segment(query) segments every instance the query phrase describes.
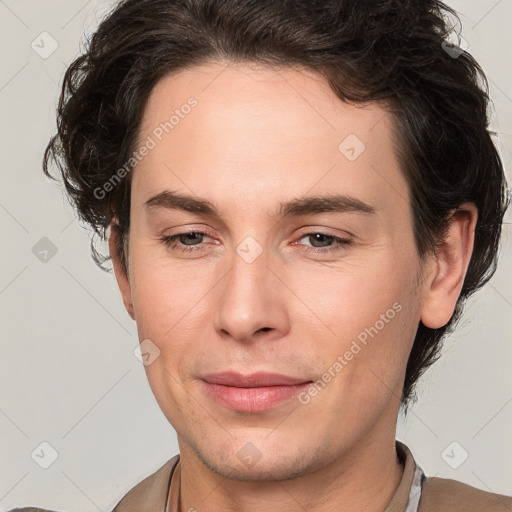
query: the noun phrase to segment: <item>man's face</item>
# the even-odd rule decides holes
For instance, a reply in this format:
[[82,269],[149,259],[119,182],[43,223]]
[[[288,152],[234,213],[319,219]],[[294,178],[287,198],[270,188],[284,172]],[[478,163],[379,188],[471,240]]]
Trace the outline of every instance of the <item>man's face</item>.
[[[130,295],[140,340],[145,340],[151,362],[145,367],[149,382],[160,407],[177,432],[182,454],[188,450],[221,475],[242,479],[279,479],[313,471],[363,443],[376,443],[393,436],[406,364],[421,314],[420,263],[414,241],[408,188],[399,168],[391,138],[392,118],[378,105],[355,108],[338,99],[321,76],[308,72],[268,69],[247,65],[207,64],[165,77],[153,90],[143,116],[138,145],[149,147],[133,172],[129,242],[129,273]],[[245,375],[261,372],[284,374],[309,383],[292,389],[236,390],[205,384],[204,375],[230,370]],[[149,201],[164,191],[211,203],[217,214],[166,207],[165,199]],[[307,207],[310,197],[347,196],[353,201],[332,211]],[[303,209],[280,207],[300,198]],[[186,233],[204,233],[178,237],[167,244],[161,238]],[[214,398],[221,388],[223,398]]]

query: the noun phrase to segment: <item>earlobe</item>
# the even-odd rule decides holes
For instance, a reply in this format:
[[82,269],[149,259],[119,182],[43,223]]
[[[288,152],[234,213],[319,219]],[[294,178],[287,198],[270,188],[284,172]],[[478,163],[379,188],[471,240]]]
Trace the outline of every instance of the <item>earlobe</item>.
[[444,239],[435,255],[431,255],[434,261],[434,270],[429,276],[426,285],[421,313],[421,321],[427,327],[434,329],[442,327],[448,323],[454,312],[466,275],[473,251],[475,230],[478,214],[475,205],[471,203],[465,203],[452,212],[449,228]]
[[129,281],[129,277],[126,272],[121,261],[121,256],[119,250],[120,233],[116,222],[112,221],[109,227],[109,250],[113,265],[115,275],[125,308],[132,319],[135,320],[135,316],[131,292],[131,286]]

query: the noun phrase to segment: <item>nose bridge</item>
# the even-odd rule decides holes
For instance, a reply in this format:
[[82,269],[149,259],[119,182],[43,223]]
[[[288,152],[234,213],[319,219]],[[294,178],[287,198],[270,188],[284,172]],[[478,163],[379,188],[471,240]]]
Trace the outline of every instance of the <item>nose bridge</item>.
[[276,288],[277,280],[270,269],[270,255],[255,239],[248,237],[237,246],[230,262],[231,266],[229,271],[218,290],[218,299],[216,303],[216,328],[219,332],[228,333],[236,340],[245,341],[251,340],[260,329],[274,329],[280,331],[286,328],[286,316]]

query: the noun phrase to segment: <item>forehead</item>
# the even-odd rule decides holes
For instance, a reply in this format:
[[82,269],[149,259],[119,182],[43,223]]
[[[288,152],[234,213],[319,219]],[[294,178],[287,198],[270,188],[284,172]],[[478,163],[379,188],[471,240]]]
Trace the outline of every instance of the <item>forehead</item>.
[[215,199],[233,195],[234,187],[246,199],[256,194],[263,198],[274,198],[280,192],[290,195],[302,195],[313,188],[319,193],[341,187],[372,200],[387,194],[390,201],[396,201],[398,195],[404,199],[408,193],[399,169],[392,137],[393,118],[383,107],[373,103],[365,105],[350,105],[337,97],[324,77],[309,70],[286,68],[270,68],[248,63],[229,64],[218,62],[200,65],[165,76],[153,89],[146,105],[139,133],[138,146],[152,139],[152,149],[137,165],[133,178],[140,202],[163,189],[179,189]]
[[[339,132],[348,126],[362,137],[369,130],[381,124],[381,133],[388,130],[392,123],[391,117],[383,107],[374,102],[363,105],[351,105],[339,99],[323,76],[310,70],[299,68],[268,67],[251,63],[230,63],[212,62],[168,74],[157,83],[150,95],[144,111],[142,131],[148,131],[169,118],[175,110],[180,110],[192,97],[197,101],[199,114],[190,118],[199,118],[204,129],[212,128],[212,123],[234,133],[241,127],[263,128],[258,135],[266,131],[270,136],[281,130],[285,140],[308,135],[320,134],[324,131]],[[294,122],[294,129],[290,130],[290,122]],[[267,124],[271,118],[273,125]]]

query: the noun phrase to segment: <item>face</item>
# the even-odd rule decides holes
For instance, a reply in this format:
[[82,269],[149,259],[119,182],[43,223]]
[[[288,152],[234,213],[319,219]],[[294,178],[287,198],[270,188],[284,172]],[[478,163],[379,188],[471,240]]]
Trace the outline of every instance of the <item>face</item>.
[[[139,335],[149,354],[145,372],[160,407],[177,432],[181,451],[192,453],[220,475],[241,479],[283,479],[322,467],[362,443],[376,443],[383,436],[393,436],[406,364],[421,314],[422,290],[417,281],[422,269],[414,242],[408,187],[399,168],[392,139],[392,118],[378,105],[350,106],[336,97],[322,77],[307,71],[267,69],[253,65],[210,63],[167,76],[154,87],[144,114],[138,141],[138,162],[132,173],[128,280],[118,275],[125,303],[136,321]],[[264,386],[252,390],[205,383],[206,375],[230,371],[245,376],[263,371],[295,378],[298,385]]]

